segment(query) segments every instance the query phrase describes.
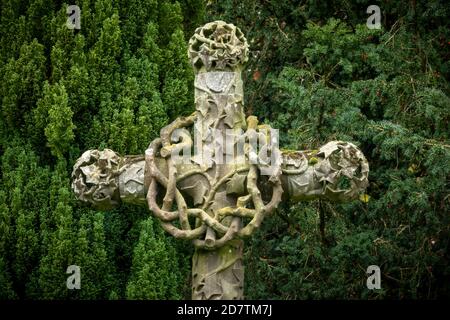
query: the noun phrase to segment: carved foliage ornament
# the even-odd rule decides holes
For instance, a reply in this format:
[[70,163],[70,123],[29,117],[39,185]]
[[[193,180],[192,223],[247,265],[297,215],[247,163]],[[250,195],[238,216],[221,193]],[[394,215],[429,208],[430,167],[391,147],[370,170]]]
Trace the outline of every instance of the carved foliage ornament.
[[118,177],[120,157],[113,151],[108,148],[102,151],[96,150],[88,150],[76,161],[72,175],[72,187],[78,199],[93,204],[96,208],[106,210],[114,207],[120,200],[118,189]]
[[194,35],[189,42],[188,54],[195,71],[199,72],[203,67],[205,71],[216,70],[231,70],[247,62],[249,49],[248,44],[241,30],[232,24],[228,24],[223,21],[215,21],[204,25],[204,26],[196,29]]

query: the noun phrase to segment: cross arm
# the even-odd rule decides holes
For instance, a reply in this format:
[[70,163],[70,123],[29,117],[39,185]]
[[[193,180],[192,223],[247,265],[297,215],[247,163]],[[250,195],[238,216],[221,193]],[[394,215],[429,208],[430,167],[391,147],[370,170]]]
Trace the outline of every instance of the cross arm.
[[[304,151],[282,151],[281,180],[284,192],[282,197],[286,200],[299,201],[317,199],[327,199],[335,201],[346,201],[354,199],[367,187],[369,167],[367,161],[361,151],[354,145],[347,142],[331,141],[318,150]],[[121,202],[142,205],[147,205],[146,196],[148,189],[145,182],[145,156],[120,156],[112,150],[106,149],[102,151],[96,150],[88,150],[80,157],[74,166],[72,177],[72,186],[78,199],[90,204],[99,209],[109,209],[120,204]],[[157,167],[164,173],[168,171],[166,160],[162,156],[155,159]],[[261,176],[259,184],[264,194],[267,177]]]

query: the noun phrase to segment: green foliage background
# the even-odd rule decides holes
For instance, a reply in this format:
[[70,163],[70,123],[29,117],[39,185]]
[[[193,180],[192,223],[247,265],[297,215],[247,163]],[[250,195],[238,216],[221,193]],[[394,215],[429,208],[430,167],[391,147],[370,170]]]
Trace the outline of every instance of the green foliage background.
[[[321,1],[243,0],[203,1],[137,0],[125,1],[87,0],[70,3],[42,0],[1,0],[0,11],[0,299],[176,299],[189,297],[191,244],[177,241],[165,235],[147,209],[128,206],[106,212],[97,212],[78,203],[70,190],[70,171],[77,157],[86,149],[107,147],[123,154],[141,154],[163,126],[175,118],[193,111],[193,74],[186,56],[187,40],[195,28],[210,20],[221,19],[239,26],[249,41],[252,54],[244,75],[247,113],[256,115],[281,131],[281,146],[291,149],[314,149],[332,139],[348,140],[358,145],[369,159],[370,169],[369,201],[338,204],[324,202],[284,203],[246,245],[246,294],[246,298],[289,299],[322,298],[385,299],[450,297],[450,124],[450,49],[449,8],[444,1]],[[373,264],[380,265],[382,273],[382,290],[371,291],[366,288],[366,268]],[[81,266],[82,290],[67,290],[65,270],[71,263]],[[366,7],[378,3],[382,12],[382,30],[371,30],[366,27]],[[81,30],[70,30],[65,26],[67,4],[78,4],[81,9]]]
[[[145,208],[125,207],[107,212],[97,212],[78,203],[70,190],[70,171],[77,157],[86,149],[109,147],[123,154],[140,154],[159,133],[160,128],[177,116],[193,110],[193,74],[186,56],[187,44],[185,33],[191,34],[194,28],[202,23],[204,12],[202,2],[194,0],[179,2],[166,0],[136,1],[85,0],[70,2],[81,7],[81,30],[70,30],[66,26],[68,4],[58,1],[37,0],[27,1],[1,1],[0,41],[1,77],[0,93],[1,105],[0,132],[0,298],[66,299],[176,299],[184,297],[188,287],[190,246],[167,237]],[[81,267],[82,290],[66,290],[66,269],[71,263]]]
[[[450,123],[450,32],[449,25],[450,7],[443,1],[231,1],[213,1],[209,7],[212,19],[219,18],[233,22],[244,29],[253,54],[245,75],[247,109],[280,130],[281,145],[290,149],[314,149],[333,139],[352,141],[362,149],[370,164],[368,202],[357,201],[340,205],[324,202],[285,204],[272,219],[265,220],[261,231],[247,243],[246,266],[251,271],[246,274],[246,293],[249,298],[301,299],[311,298],[378,299],[450,297]],[[381,290],[370,291],[366,287],[366,268],[374,264],[380,266],[382,274]],[[367,28],[367,6],[377,4],[381,9],[381,31]]]

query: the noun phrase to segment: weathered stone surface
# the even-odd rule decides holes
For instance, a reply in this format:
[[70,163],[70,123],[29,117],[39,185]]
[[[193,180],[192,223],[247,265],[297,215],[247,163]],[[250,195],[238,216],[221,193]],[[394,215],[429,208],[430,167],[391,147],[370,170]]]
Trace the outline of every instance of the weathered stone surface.
[[[195,71],[195,94],[196,112],[189,117],[179,118],[161,130],[160,137],[151,142],[143,157],[121,157],[110,150],[90,150],[84,153],[74,166],[72,186],[78,198],[100,209],[108,209],[122,201],[138,204],[147,204],[164,229],[174,237],[192,241],[196,249],[193,259],[193,269],[192,298],[197,299],[242,299],[244,275],[242,260],[243,238],[250,236],[280,203],[282,196],[298,201],[318,198],[341,201],[354,199],[368,184],[368,164],[362,152],[351,143],[338,141],[329,142],[317,151],[305,151],[281,152],[276,141],[276,133],[267,125],[258,125],[258,120],[252,116],[245,119],[241,70],[248,57],[248,45],[241,31],[233,25],[219,20],[197,29],[189,44],[189,56]],[[192,150],[197,151],[193,156],[179,157],[179,153],[190,154]],[[231,143],[224,144],[230,137],[234,138]],[[257,149],[254,141],[260,142]]]
[[111,208],[119,203],[118,180],[119,167],[121,158],[116,153],[108,149],[102,151],[96,150],[88,150],[78,159],[74,166],[72,174],[72,188],[78,198],[82,201],[90,203],[96,208],[105,210]]
[[[350,143],[331,141],[327,145],[340,146],[329,155],[318,151],[282,151],[282,187],[284,191],[283,198],[297,201],[319,199],[338,201],[347,201],[355,199],[368,185],[368,172],[369,168],[367,162],[359,149]],[[104,181],[115,181],[104,185],[97,182],[98,185],[92,184],[91,188],[100,188],[107,184],[108,194],[116,195],[112,201],[110,196],[100,202],[109,202],[105,207],[110,208],[119,204],[119,200],[128,203],[146,205],[146,190],[144,183],[145,160],[138,160],[120,168],[117,181],[108,176]],[[86,178],[91,182],[95,179],[85,174],[98,175],[94,172],[101,169],[91,170],[95,160],[85,162],[79,160],[73,175],[72,187],[80,200],[91,203],[94,207],[101,208],[101,205],[97,205],[98,200],[92,199],[90,189],[86,186]],[[203,176],[180,174],[177,179],[183,194],[194,199],[194,204],[202,204],[208,190],[208,180]],[[246,174],[235,173],[226,184],[226,193],[232,195],[243,195],[246,191]],[[350,185],[346,188],[338,188],[339,177],[347,177]],[[257,182],[263,194],[263,198],[269,198],[270,194],[265,193],[263,186],[266,182],[267,178]],[[178,171],[191,173],[196,167],[192,165]],[[164,159],[160,159],[158,166],[162,171],[166,163]],[[118,163],[127,163],[127,157],[119,159]],[[353,152],[343,152],[341,148],[351,148]],[[92,167],[81,170],[80,164]],[[80,188],[80,179],[83,181]],[[119,197],[115,194],[119,191]],[[94,152],[99,150],[88,150]],[[119,156],[115,154],[115,159]]]
[[287,193],[290,199],[297,201],[315,199],[325,199],[335,201],[347,201],[356,199],[361,192],[368,186],[368,177],[369,167],[367,161],[361,151],[354,145],[347,142],[335,141],[331,141],[315,152],[307,152],[303,151],[283,153],[282,182],[283,180],[283,188]]
[[194,34],[189,43],[188,53],[193,67],[195,71],[203,70],[205,71],[235,69],[243,65],[247,62],[249,49],[248,44],[242,32],[236,27],[223,21],[216,21],[206,24],[202,27],[196,29]]

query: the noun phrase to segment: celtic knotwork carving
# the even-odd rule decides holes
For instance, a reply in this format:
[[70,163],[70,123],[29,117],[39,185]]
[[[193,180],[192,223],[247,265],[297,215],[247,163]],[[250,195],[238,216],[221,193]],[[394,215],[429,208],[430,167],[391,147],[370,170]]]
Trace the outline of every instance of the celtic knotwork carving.
[[215,21],[204,25],[204,26],[196,29],[195,33],[191,38],[189,42],[189,47],[188,51],[194,70],[198,71],[204,67],[206,71],[215,70],[219,70],[234,69],[238,66],[246,63],[248,59],[248,44],[241,30],[232,24],[228,24],[223,21]]
[[[282,190],[280,177],[281,171],[281,161],[277,161],[269,181],[273,189],[270,202],[264,203],[261,193],[258,187],[258,177],[260,173],[260,168],[258,164],[250,164],[249,160],[254,152],[249,143],[252,135],[268,135],[266,130],[259,130],[256,117],[248,117],[248,129],[244,137],[246,141],[246,163],[227,167],[227,172],[219,178],[209,173],[210,168],[193,163],[189,166],[182,164],[183,174],[179,176],[178,171],[180,164],[175,163],[172,158],[173,151],[178,151],[185,148],[187,144],[192,146],[192,139],[187,136],[181,136],[178,143],[173,143],[170,138],[175,130],[192,126],[197,116],[195,114],[186,118],[180,118],[161,131],[161,138],[155,139],[150,145],[146,152],[146,171],[145,176],[149,177],[147,199],[149,207],[161,221],[164,229],[174,237],[193,240],[194,245],[199,248],[214,249],[222,246],[233,239],[248,236],[259,226],[266,215],[273,211],[281,200]],[[199,205],[193,208],[189,208],[179,186],[180,181],[192,175],[199,175],[207,177],[208,187],[204,195],[204,200],[197,202]],[[234,197],[236,203],[214,208],[214,201],[220,193],[236,194],[235,189],[231,183],[235,179],[245,183],[241,191],[237,193],[242,195]],[[154,160],[161,157],[165,158],[167,165],[167,175],[163,173]],[[158,187],[162,187],[166,190],[161,207],[157,202]],[[190,217],[195,218],[195,227],[191,228]],[[242,218],[249,220],[248,225],[242,226]],[[271,136],[265,136],[260,140],[267,141]],[[280,155],[279,149],[269,151]],[[174,204],[176,204],[176,210],[172,210]],[[262,150],[266,151],[263,145]]]
[[297,201],[313,199],[352,200],[368,185],[368,163],[361,151],[351,143],[333,141],[314,151],[280,151],[278,147],[278,132],[267,125],[259,125],[255,116],[245,117],[243,85],[241,71],[248,58],[248,44],[242,32],[236,26],[220,21],[215,21],[198,28],[189,42],[188,54],[195,71],[195,100],[196,112],[190,116],[178,118],[160,131],[160,137],[152,141],[145,153],[145,158],[141,156],[130,156],[120,157],[111,150],[89,150],[76,162],[72,175],[72,187],[78,199],[92,204],[99,209],[109,209],[121,201],[131,203],[148,205],[162,225],[163,229],[175,237],[192,240],[196,247],[192,268],[192,299],[243,299],[244,272],[242,263],[243,249],[242,238],[251,235],[267,215],[274,211],[284,194],[287,199]]

